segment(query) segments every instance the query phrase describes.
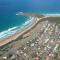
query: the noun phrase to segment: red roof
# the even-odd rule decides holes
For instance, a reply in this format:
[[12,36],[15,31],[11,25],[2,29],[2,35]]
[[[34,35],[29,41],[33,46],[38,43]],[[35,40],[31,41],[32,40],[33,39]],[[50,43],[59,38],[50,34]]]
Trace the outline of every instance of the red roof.
[[49,56],[48,57],[47,55],[46,60],[49,60]]
[[35,56],[35,60],[39,60],[39,59],[38,55],[36,58]]

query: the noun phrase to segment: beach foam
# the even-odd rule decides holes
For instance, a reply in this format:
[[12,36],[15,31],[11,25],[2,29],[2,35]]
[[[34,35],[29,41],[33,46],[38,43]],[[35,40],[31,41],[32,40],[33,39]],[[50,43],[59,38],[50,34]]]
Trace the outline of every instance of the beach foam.
[[17,27],[12,27],[14,28],[9,28],[9,29],[2,32],[0,32],[0,39],[5,38],[14,34],[17,32]]
[[24,26],[30,24],[34,18],[33,17],[29,17],[29,19],[22,25]]

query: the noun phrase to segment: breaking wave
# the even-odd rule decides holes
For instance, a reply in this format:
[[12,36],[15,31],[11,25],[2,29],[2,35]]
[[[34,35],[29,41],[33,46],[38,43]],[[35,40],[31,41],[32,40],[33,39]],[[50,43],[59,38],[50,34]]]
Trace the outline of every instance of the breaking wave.
[[3,38],[9,37],[10,36],[16,33],[17,31],[17,27],[12,27],[14,28],[9,28],[9,29],[2,32],[0,32],[0,39]]

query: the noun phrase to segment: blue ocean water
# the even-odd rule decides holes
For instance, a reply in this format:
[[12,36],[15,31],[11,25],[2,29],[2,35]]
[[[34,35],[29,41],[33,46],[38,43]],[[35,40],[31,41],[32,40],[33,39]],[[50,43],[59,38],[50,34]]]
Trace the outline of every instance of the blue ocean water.
[[[40,13],[60,13],[60,0],[0,0],[0,33],[1,31],[0,36],[4,34],[5,33],[7,33],[7,30],[16,26],[20,26],[25,22],[27,21],[29,17],[21,16],[16,16],[16,13],[19,12],[27,12],[38,13],[42,14]],[[3,34],[3,32],[4,32],[4,33]]]

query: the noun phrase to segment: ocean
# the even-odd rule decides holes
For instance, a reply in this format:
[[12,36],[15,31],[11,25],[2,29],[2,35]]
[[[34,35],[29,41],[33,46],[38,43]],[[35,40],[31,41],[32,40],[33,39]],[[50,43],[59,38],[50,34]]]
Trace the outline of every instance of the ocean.
[[25,25],[29,23],[30,19],[30,17],[20,16],[16,16],[16,13],[21,12],[29,12],[30,14],[30,12],[34,13],[43,14],[48,14],[46,13],[51,14],[52,13],[53,14],[60,13],[60,0],[0,0],[0,38],[3,38],[7,36],[11,36],[11,35],[16,33],[18,29],[19,29]]

